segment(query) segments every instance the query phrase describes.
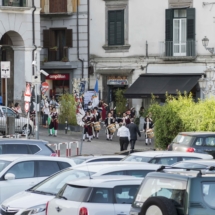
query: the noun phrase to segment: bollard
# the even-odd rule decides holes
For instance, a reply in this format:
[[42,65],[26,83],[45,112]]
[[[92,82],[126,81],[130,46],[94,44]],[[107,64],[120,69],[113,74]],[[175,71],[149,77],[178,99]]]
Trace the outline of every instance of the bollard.
[[68,130],[68,119],[66,119],[65,124],[66,128],[65,126],[65,134],[67,134]]

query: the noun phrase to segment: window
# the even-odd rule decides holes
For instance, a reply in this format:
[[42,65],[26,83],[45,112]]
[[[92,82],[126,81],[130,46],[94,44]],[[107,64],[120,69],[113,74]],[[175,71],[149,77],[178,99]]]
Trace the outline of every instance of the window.
[[73,40],[72,35],[72,29],[69,29],[64,28],[60,29],[54,29],[44,30],[43,33],[43,47],[48,49],[48,60],[51,61],[66,61],[66,57],[68,60],[68,48],[73,46],[72,41]]
[[28,148],[27,145],[19,144],[8,144],[4,146],[6,146],[5,155],[6,153],[9,154],[29,154]]
[[203,146],[203,138],[197,138],[197,139],[194,144],[196,146]]
[[205,138],[205,145],[211,147],[215,147],[215,137],[209,137]]
[[198,157],[182,157],[182,161],[189,160],[193,160],[196,159],[194,160],[198,159],[202,159]]
[[[7,115],[10,116],[15,117],[16,115],[16,113],[9,108],[7,108]],[[6,108],[2,108],[3,111],[6,116]]]
[[176,143],[184,145],[190,145],[191,144],[191,140],[194,138],[191,136],[187,136],[179,134],[180,135],[177,135],[173,141],[173,143]]
[[24,7],[22,6],[26,7],[26,0],[3,0],[3,6],[9,6],[20,7]]
[[126,157],[122,160],[124,161],[139,162],[149,162],[152,158],[151,157],[139,156],[130,155]]
[[51,0],[49,1],[50,9],[50,13],[58,13],[67,12],[67,0]]
[[115,171],[113,172],[112,172],[104,174],[105,175],[126,175],[125,172],[126,171]]
[[34,145],[28,145],[28,146],[30,150],[31,154],[35,154],[40,151],[40,148],[38,146]]
[[59,171],[60,169],[57,163],[58,162],[52,161],[38,161],[38,177],[44,177],[49,176]]
[[0,172],[10,164],[12,162],[8,161],[0,160]]
[[58,163],[60,166],[61,171],[63,169],[65,169],[70,167],[72,166],[68,163],[64,162],[58,162]]
[[142,177],[140,178],[144,177],[150,172],[155,171],[153,170],[127,170],[127,174],[125,175],[127,175],[138,177]]
[[113,190],[109,188],[94,188],[90,198],[89,202],[94,203],[113,203],[113,194],[112,192]]
[[132,204],[133,201],[135,197],[138,190],[139,186],[135,185],[125,185],[121,186],[116,186],[114,189],[114,194],[115,202],[118,204]]
[[124,10],[118,10],[116,11],[109,11],[108,14],[108,44],[111,45],[124,45]]
[[215,200],[215,194],[214,196],[215,190],[215,183],[211,182],[204,182],[203,184],[202,182],[202,186],[203,198],[204,200],[207,204],[208,205],[212,208],[214,208],[215,206],[214,204]]
[[92,160],[86,162],[88,163],[97,162],[103,162],[108,160],[105,158],[98,158],[100,159],[96,159]]
[[35,177],[34,176],[34,161],[31,161],[27,162],[21,162],[16,164],[7,171],[7,173],[11,173],[14,174],[16,179],[31,178]]
[[149,163],[158,164],[167,165],[171,165],[177,162],[178,162],[178,157],[166,157],[162,158],[156,158],[152,159]]
[[176,9],[178,10],[171,9],[167,9],[166,12],[166,40],[165,42],[166,56],[195,56],[195,8],[189,8],[187,9]]

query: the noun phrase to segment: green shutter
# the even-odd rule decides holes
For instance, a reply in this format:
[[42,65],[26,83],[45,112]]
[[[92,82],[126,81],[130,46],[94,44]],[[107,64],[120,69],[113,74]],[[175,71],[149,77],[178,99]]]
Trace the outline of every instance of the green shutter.
[[108,45],[124,45],[124,10],[119,10],[121,11],[109,11],[108,14]]
[[195,13],[195,8],[188,8],[187,11],[187,56],[195,56],[196,53],[195,48],[196,47],[195,44],[195,17],[196,11]]
[[165,44],[166,56],[173,56],[173,26],[174,10],[172,9],[166,9],[166,17],[165,17],[166,19],[165,26],[166,24],[165,29],[165,39],[166,43]]

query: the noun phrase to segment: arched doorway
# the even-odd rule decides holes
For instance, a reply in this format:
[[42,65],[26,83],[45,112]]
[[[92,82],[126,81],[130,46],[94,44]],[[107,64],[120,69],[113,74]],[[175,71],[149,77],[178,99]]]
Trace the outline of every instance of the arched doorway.
[[[16,32],[12,31],[9,31],[3,35],[0,40],[0,47],[1,45],[0,52],[0,61],[10,61],[11,69],[10,73],[10,77],[7,81],[7,92],[8,104],[9,106],[12,102],[16,102],[13,100],[21,101],[21,99],[19,99],[14,96],[14,92],[16,92],[16,89],[14,88],[15,84],[15,82],[19,82],[19,79],[21,79],[21,77],[18,78],[14,76],[16,68],[15,67],[15,53],[16,48],[21,47],[23,48],[24,46],[24,42],[21,36]],[[4,105],[5,103],[5,79],[0,79],[0,94],[2,97]],[[18,57],[23,58],[25,57],[20,55],[21,56]]]

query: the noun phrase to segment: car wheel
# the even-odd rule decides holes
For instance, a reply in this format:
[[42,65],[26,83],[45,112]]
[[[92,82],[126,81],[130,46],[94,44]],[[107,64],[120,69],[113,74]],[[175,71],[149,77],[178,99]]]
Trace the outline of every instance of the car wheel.
[[[22,130],[22,134],[25,135],[27,134],[27,124],[23,126]],[[29,136],[32,132],[32,126],[30,125],[28,125],[28,134]]]
[[140,215],[177,215],[177,212],[175,207],[171,200],[168,199],[164,197],[151,197],[147,199],[143,205],[141,210]]

